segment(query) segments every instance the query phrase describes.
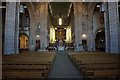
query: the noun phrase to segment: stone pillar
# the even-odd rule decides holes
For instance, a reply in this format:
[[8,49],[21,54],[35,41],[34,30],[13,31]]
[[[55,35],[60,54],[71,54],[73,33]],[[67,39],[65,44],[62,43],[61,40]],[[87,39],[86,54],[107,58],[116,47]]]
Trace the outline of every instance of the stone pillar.
[[[118,19],[118,25],[119,23],[118,30],[118,52],[120,55],[120,21],[119,17],[117,17]],[[118,16],[120,16],[119,14],[120,10],[119,12],[118,2],[117,4],[117,10]]]
[[[34,45],[36,45],[35,40],[36,37],[35,32],[35,27],[36,29],[35,24],[36,20],[35,22],[36,19],[34,13],[36,12],[32,10],[33,9],[29,10],[31,8],[28,8],[30,14],[30,22],[29,35],[29,40],[28,38],[29,42],[29,51],[35,51],[36,50],[36,46]],[[37,23],[37,25],[38,25],[38,24]]]
[[105,32],[106,44],[106,53],[110,53],[110,34],[109,21],[109,16],[108,7],[108,3],[106,1],[104,4],[105,11],[104,14],[105,27]]
[[83,27],[82,23],[83,19],[82,21],[82,13],[83,9],[82,8],[82,4],[77,2],[75,2],[74,5],[74,19],[75,33],[75,40],[76,50],[79,51],[83,51],[83,46],[79,46],[79,44],[82,44],[82,25]]
[[4,54],[10,55],[8,54],[14,54],[15,53],[14,49],[15,45],[15,38],[14,40],[15,34],[15,23],[16,9],[16,2],[10,2],[6,4],[6,15],[5,28],[5,36],[4,49]]
[[20,2],[17,2],[16,5],[16,16],[15,29],[15,53],[18,54],[19,52],[19,22],[20,18],[19,13],[20,15],[19,10],[19,8]]
[[[36,45],[35,41],[36,35],[35,37],[34,30],[35,32],[34,27],[35,27],[34,24],[35,26],[34,22],[34,18],[32,19],[30,19],[30,25],[31,23],[29,30],[30,31],[29,34],[29,51],[35,51],[36,48],[35,43]],[[34,17],[33,15],[32,17]]]
[[88,23],[86,32],[87,34],[87,41],[88,51],[93,51],[94,49],[94,45],[93,38],[94,40],[93,35],[93,24],[92,20],[93,20],[94,9],[96,5],[96,3],[91,3],[88,5],[89,7],[88,11],[87,9],[88,14],[87,19],[87,25]]
[[119,43],[119,30],[120,32],[119,27],[119,20],[118,7],[118,3],[116,2],[110,3],[109,1],[108,5],[109,19],[109,26],[110,36],[110,40],[109,38],[110,42],[110,53],[119,53],[120,52]]
[[[2,54],[2,8],[0,8],[0,54]],[[0,6],[2,6],[2,2],[0,2]]]
[[[0,64],[2,64],[2,9],[0,7]],[[2,77],[2,65],[0,65],[0,80]],[[0,2],[0,6],[2,6],[2,2]]]
[[41,47],[42,50],[45,50],[47,46],[47,34],[48,34],[47,30],[47,26],[48,12],[48,3],[41,3],[40,12],[40,22],[41,24],[40,33]]
[[88,21],[87,36],[87,39],[88,51],[93,51],[93,44],[92,39],[93,41],[93,37],[92,34],[93,36],[92,29],[93,31],[92,26],[92,21],[91,20],[93,19],[89,18]]
[[76,50],[78,48],[79,40],[80,37],[78,33],[80,32],[77,30],[79,30],[78,19],[77,21],[78,16],[78,12],[77,7],[78,9],[78,4],[76,3],[74,3],[74,20],[75,32],[75,40]]

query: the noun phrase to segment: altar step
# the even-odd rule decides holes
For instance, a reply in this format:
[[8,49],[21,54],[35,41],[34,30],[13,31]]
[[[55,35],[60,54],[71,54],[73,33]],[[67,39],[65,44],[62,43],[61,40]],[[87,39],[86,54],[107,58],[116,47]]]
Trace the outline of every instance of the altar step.
[[47,50],[36,50],[39,51],[49,51]]
[[69,51],[55,51],[57,55],[58,54],[69,54],[67,53],[71,51]]

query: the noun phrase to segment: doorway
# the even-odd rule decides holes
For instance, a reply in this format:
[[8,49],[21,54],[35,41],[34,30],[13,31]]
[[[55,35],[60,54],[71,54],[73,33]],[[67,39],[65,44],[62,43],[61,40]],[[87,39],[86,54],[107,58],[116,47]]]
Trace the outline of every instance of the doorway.
[[40,50],[40,40],[36,40],[36,51],[39,50]]
[[82,43],[84,51],[87,51],[87,41],[86,40],[82,40]]
[[96,49],[97,50],[106,52],[105,51],[105,31],[101,30],[103,31],[97,33],[95,41]]
[[29,45],[28,38],[27,36],[23,34],[23,36],[22,34],[19,38],[19,49],[22,50],[28,50]]

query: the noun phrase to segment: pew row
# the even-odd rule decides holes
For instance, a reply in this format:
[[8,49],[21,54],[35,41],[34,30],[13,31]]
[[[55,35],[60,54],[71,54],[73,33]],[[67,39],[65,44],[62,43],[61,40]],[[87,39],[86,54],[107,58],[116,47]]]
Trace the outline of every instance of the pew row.
[[11,55],[3,55],[2,58],[3,58],[2,65],[2,77],[3,79],[10,78],[42,78],[40,79],[44,78],[48,78],[47,77],[50,71],[54,61],[55,57],[55,53],[53,52],[37,52],[33,51],[31,52],[27,51],[19,54]]
[[74,52],[69,52],[69,54],[68,55],[71,60],[76,66],[85,77],[87,79],[98,79],[100,78],[105,79],[109,78],[120,79],[120,54],[107,54],[103,52],[89,51],[83,52],[78,51]]

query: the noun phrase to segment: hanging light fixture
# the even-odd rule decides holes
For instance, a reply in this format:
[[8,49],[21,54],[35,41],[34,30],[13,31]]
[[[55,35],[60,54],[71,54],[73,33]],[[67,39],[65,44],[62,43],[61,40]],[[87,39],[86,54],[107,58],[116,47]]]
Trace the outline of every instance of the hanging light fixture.
[[59,18],[59,24],[61,27],[62,23],[62,18]]
[[20,5],[20,13],[24,13],[24,6],[22,5]]

